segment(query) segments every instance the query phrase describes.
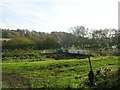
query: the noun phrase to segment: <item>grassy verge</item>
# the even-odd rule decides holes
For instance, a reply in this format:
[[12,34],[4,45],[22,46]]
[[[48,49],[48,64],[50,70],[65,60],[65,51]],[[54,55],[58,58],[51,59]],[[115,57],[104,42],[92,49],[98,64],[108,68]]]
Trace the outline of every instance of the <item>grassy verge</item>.
[[[7,61],[3,63],[2,62],[3,74],[3,88],[7,88],[5,87],[12,88],[17,88],[21,87],[26,88],[83,88],[88,87],[85,83],[87,80],[88,79],[89,67],[88,59],[72,59],[70,60],[50,60],[44,61],[26,62],[16,62],[12,61],[12,62]],[[96,69],[97,70],[102,67],[109,69],[111,69],[111,72],[117,70],[118,66],[118,57],[108,56],[106,57],[92,57],[91,60],[93,68],[93,72],[96,73]],[[97,84],[102,86],[101,84],[101,79],[103,80],[100,76],[99,78],[101,78],[100,80],[96,81]],[[103,84],[103,87],[109,87],[108,84]],[[110,80],[112,80],[113,82],[112,76]]]

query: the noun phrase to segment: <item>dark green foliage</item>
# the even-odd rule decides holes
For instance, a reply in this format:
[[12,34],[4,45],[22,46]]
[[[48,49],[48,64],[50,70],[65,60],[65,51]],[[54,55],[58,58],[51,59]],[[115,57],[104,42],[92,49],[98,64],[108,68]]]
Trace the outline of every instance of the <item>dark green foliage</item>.
[[[118,90],[119,86],[118,88],[119,84],[120,80],[119,82],[120,79],[118,75],[118,74],[117,70],[113,71],[109,71],[107,68],[103,73],[101,73],[95,77],[96,87],[99,88],[117,88]],[[107,70],[107,71],[106,72],[106,70]]]
[[17,38],[14,38],[6,42],[3,42],[3,49],[24,49],[31,48],[32,50],[34,43],[35,45],[34,41],[31,40],[27,38],[19,37],[15,37]]
[[[23,49],[27,48],[31,48],[39,50],[40,49],[53,49],[63,47],[63,48],[81,49],[86,49],[90,50],[97,55],[105,56],[106,55],[114,55],[118,56],[119,54],[118,50],[120,45],[119,44],[119,39],[118,39],[120,35],[119,36],[119,31],[115,29],[107,29],[93,30],[91,33],[88,28],[86,28],[83,26],[75,26],[77,27],[70,28],[71,32],[72,33],[62,32],[51,32],[50,34],[43,32],[30,31],[26,29],[27,30],[18,29],[16,30],[2,29],[2,37],[5,38],[9,38],[13,40],[7,41],[3,41],[2,45],[3,49],[14,49],[19,48]],[[20,39],[22,40],[17,40],[16,42],[15,38],[22,38]],[[112,48],[113,46],[117,48],[115,49]]]

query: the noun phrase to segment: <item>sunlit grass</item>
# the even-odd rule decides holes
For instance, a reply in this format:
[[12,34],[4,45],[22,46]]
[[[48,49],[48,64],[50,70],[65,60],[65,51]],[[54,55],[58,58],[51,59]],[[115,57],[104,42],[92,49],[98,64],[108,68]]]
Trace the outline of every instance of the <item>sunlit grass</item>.
[[[27,82],[31,88],[77,88],[84,87],[84,83],[83,83],[88,77],[89,69],[90,71],[89,66],[88,60],[87,58],[85,59],[79,59],[61,60],[53,60],[53,59],[45,61],[41,61],[27,62],[7,62],[7,61],[2,64],[3,72],[4,74],[14,76],[14,75],[17,76],[21,77],[27,80]],[[114,57],[108,56],[110,57],[92,57],[91,60],[94,73],[96,73],[96,69],[97,70],[102,67],[111,69],[112,70],[116,70],[118,65],[118,57]],[[6,88],[4,81],[3,82],[3,87],[5,86]],[[20,85],[18,86],[10,86],[13,87],[20,87]],[[9,84],[8,82],[6,85]]]

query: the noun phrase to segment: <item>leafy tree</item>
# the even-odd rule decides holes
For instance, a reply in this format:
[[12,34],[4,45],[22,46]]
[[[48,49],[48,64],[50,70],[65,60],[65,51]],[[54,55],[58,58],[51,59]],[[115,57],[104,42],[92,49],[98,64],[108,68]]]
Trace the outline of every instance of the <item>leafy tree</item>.
[[50,36],[49,36],[44,40],[46,41],[43,41],[44,48],[47,49],[51,49],[60,48],[61,46],[59,42],[52,37]]
[[25,48],[23,49],[28,48],[33,47],[33,46],[35,43],[31,40],[27,38],[19,37],[15,37],[17,38],[12,38],[12,39],[6,42],[4,42],[3,49],[5,48],[12,49],[21,48]]
[[83,37],[85,37],[87,34],[88,30],[89,29],[84,27],[84,26],[78,26],[74,27],[71,27],[70,29],[71,33],[77,36],[78,38],[78,36]]
[[62,32],[53,32],[52,31],[51,36],[59,42],[61,43],[62,47],[65,47],[66,48],[71,46],[75,43],[76,39],[75,35],[74,35],[70,33]]
[[81,48],[85,48],[85,41],[89,38],[85,37],[89,35],[87,35],[88,33],[88,28],[86,28],[83,26],[78,26],[70,28],[71,33],[75,35],[76,36],[76,40],[75,41],[77,42],[74,43],[76,47]]

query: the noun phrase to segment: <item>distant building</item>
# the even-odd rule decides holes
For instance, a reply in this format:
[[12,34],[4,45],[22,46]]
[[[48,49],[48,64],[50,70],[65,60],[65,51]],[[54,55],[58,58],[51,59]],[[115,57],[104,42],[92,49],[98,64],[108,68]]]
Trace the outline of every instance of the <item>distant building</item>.
[[9,38],[0,38],[0,42],[12,40]]
[[86,50],[68,50],[68,53],[75,54],[83,54],[88,55],[88,51]]

